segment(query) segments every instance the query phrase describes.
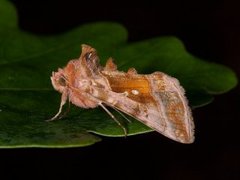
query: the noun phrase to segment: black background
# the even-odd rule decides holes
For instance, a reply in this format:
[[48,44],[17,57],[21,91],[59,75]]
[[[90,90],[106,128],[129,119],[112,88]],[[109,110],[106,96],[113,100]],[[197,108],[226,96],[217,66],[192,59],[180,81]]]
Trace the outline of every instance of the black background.
[[[96,178],[113,179],[182,179],[240,179],[240,146],[239,133],[240,109],[239,86],[228,93],[216,97],[213,103],[193,111],[196,127],[196,142],[191,145],[183,145],[172,141],[155,132],[147,134],[124,138],[103,138],[103,141],[92,146],[81,148],[59,149],[41,149],[37,148],[21,149],[0,149],[1,171],[7,174],[9,179],[14,176],[25,177],[29,176],[33,178],[76,179]],[[188,51],[197,56],[212,62],[220,63],[230,67],[236,72],[239,78],[240,72],[240,16],[239,5],[233,1],[229,0],[208,1],[204,0],[189,1],[185,0],[132,2],[128,1],[110,1],[102,0],[97,2],[91,1],[75,1],[71,0],[65,1],[42,1],[38,0],[32,1],[14,0],[19,16],[19,25],[23,30],[38,34],[44,34],[49,35],[64,32],[85,23],[103,20],[116,21],[125,25],[129,32],[129,41],[137,41],[157,36],[170,35],[178,36],[184,43]]]

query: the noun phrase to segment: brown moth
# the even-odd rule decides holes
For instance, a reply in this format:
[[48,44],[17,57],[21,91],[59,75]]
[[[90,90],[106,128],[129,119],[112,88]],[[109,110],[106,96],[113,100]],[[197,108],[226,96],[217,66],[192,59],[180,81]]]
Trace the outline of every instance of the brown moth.
[[116,66],[113,62],[112,58],[109,58],[104,68],[99,63],[99,59],[95,49],[87,45],[82,45],[82,52],[80,58],[69,61],[66,67],[62,69],[59,68],[57,72],[52,73],[51,79],[53,87],[62,94],[60,107],[58,112],[51,120],[60,119],[63,105],[67,102],[67,98],[72,104],[82,108],[94,108],[98,106],[102,107],[123,129],[126,135],[127,131],[108,109],[104,106],[108,106],[125,113],[133,117],[153,129],[171,139],[183,143],[192,143],[194,140],[194,125],[192,115],[185,96],[184,95],[184,90],[180,85],[178,80],[161,72],[157,72],[147,75],[136,74],[137,72],[134,68],[130,68],[127,72],[118,71]]

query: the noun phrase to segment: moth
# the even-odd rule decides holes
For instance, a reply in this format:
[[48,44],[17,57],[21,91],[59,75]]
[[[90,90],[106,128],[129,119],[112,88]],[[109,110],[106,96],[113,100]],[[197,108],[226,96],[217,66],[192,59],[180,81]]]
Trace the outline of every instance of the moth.
[[82,52],[79,59],[70,60],[65,68],[59,68],[57,72],[52,72],[51,81],[54,89],[61,93],[61,101],[58,113],[52,118],[50,120],[60,119],[62,112],[62,108],[67,101],[81,108],[95,108],[98,106],[102,107],[111,117],[114,120],[123,128],[125,135],[127,134],[127,130],[106,107],[106,105],[120,112],[122,112],[138,120],[147,126],[169,138],[178,142],[185,143],[192,143],[194,140],[194,125],[192,116],[185,94],[184,90],[180,85],[178,80],[162,72],[157,72],[147,75],[138,74],[134,68],[131,68],[126,72],[119,71],[114,63],[112,58],[108,59],[105,66],[103,68],[99,63],[99,58],[95,49],[88,45],[82,44]]

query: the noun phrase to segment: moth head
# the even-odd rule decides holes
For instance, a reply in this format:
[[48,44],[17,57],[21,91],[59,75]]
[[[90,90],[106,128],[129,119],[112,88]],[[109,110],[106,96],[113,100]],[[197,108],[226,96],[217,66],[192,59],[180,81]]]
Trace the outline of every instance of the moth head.
[[52,72],[51,81],[54,88],[55,89],[60,92],[62,93],[67,87],[68,81],[65,75],[64,76],[64,72],[62,68],[61,70],[59,67],[58,72]]

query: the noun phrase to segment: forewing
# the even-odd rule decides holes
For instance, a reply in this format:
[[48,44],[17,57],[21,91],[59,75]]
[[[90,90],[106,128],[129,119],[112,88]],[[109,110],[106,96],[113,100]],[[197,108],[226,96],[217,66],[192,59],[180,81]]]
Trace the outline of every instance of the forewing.
[[165,130],[163,134],[177,141],[184,143],[192,143],[194,140],[194,125],[192,116],[191,111],[188,105],[188,102],[184,94],[184,89],[180,85],[178,80],[163,73],[157,72],[147,76],[149,82],[151,87],[151,94],[157,104],[160,114],[159,120],[165,122],[166,126]]
[[194,134],[193,129],[194,127],[190,110],[188,106],[187,101],[184,95],[184,91],[177,80],[163,73],[157,72],[150,75],[138,75],[140,74],[130,75],[119,71],[111,72],[106,71],[101,73],[110,85],[112,91],[109,91],[98,89],[98,97],[102,97],[102,101],[106,104],[114,108],[116,108],[129,115],[137,119],[146,125],[166,136],[176,141],[183,143],[192,143],[194,139]]

